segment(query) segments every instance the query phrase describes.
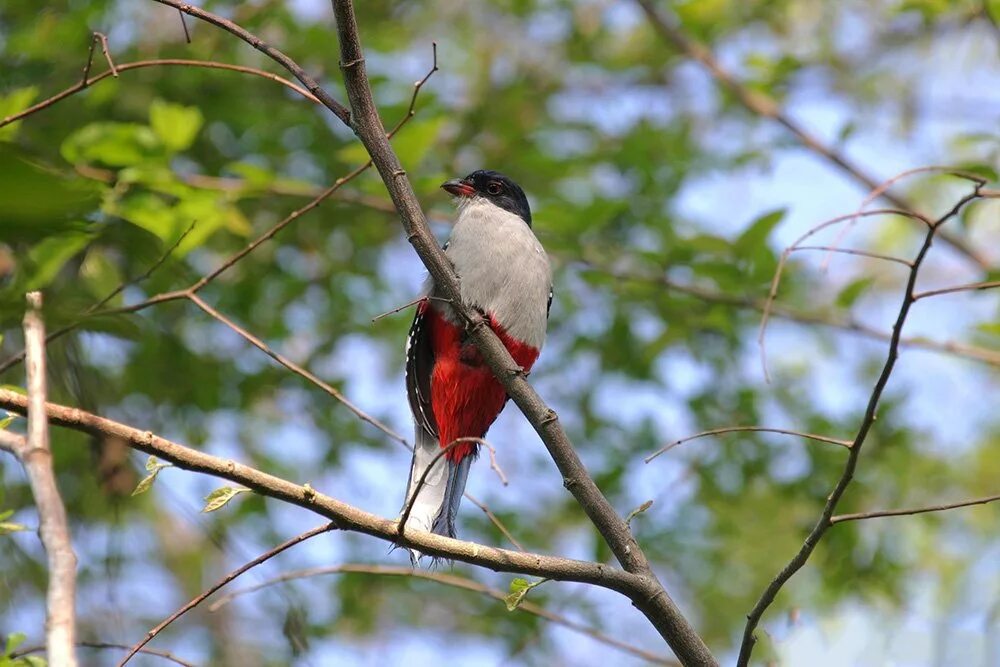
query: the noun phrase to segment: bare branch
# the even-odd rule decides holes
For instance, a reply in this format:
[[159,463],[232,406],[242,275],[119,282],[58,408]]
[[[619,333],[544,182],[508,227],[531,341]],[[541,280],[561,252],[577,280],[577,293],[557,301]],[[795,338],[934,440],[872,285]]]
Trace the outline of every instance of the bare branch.
[[[621,280],[651,283],[698,299],[708,303],[714,303],[763,312],[766,300],[735,294],[728,294],[711,288],[679,282],[663,275],[647,275],[623,271],[611,270],[587,264],[594,270],[600,270]],[[771,317],[811,325],[818,325],[838,329],[870,338],[887,342],[891,339],[891,334],[854,320],[838,318],[824,313],[808,312],[775,302],[771,307]],[[1000,352],[952,341],[936,341],[921,337],[901,337],[900,347],[910,347],[959,356],[994,366],[1000,366]]]
[[[346,564],[289,571],[259,583],[224,595],[210,605],[208,609],[213,612],[230,603],[237,598],[274,585],[304,578],[327,575],[354,573],[382,576],[394,576],[418,578],[486,595],[502,602],[506,595],[503,591],[489,587],[472,579],[452,574],[401,567],[361,564]],[[613,647],[657,665],[678,665],[675,661],[639,648],[546,609],[525,599],[518,605],[517,611],[531,614],[590,637],[596,641]]]
[[477,506],[500,531],[509,542],[517,549],[522,552],[526,551],[520,542],[513,537],[509,530],[497,516],[491,511],[489,507],[470,494],[466,490],[464,497]]
[[42,296],[40,292],[32,292],[27,295],[28,306],[24,319],[24,332],[26,344],[28,397],[25,402],[28,419],[28,433],[25,446],[18,454],[27,476],[39,514],[39,534],[47,555],[49,578],[46,599],[46,645],[50,664],[71,667],[77,666],[75,650],[76,636],[75,594],[77,561],[73,549],[64,505],[58,490],[53,469],[46,413],[46,379],[45,332],[41,314]]
[[737,663],[738,667],[746,667],[749,663],[752,651],[756,642],[755,631],[764,613],[787,581],[805,564],[828,529],[832,526],[831,519],[841,498],[851,482],[865,441],[876,419],[876,413],[880,400],[894,368],[898,355],[902,330],[914,301],[914,287],[921,267],[941,226],[958,214],[966,204],[980,197],[981,183],[977,183],[971,193],[963,197],[947,212],[929,226],[922,245],[914,259],[902,297],[902,302],[893,329],[886,360],[874,386],[842,473],[826,502],[820,516],[799,550],[768,585],[748,615]]
[[[869,191],[875,191],[882,187],[879,180],[866,172],[833,147],[824,143],[791,118],[771,97],[747,87],[722,65],[708,48],[689,37],[651,0],[637,0],[660,37],[678,51],[701,63],[719,84],[728,90],[746,109],[759,116],[770,119],[782,126],[804,147],[831,163]],[[984,271],[989,270],[989,261],[960,238],[947,234],[941,234],[941,238]],[[917,213],[917,208],[905,198],[889,192],[887,186],[878,194],[898,208]]]
[[[233,461],[210,455],[160,437],[148,431],[142,431],[79,409],[47,402],[46,409],[50,423],[101,437],[117,438],[130,447],[171,463],[180,468],[223,478],[249,488],[262,495],[301,507],[333,521],[338,529],[362,533],[434,556],[479,565],[496,571],[513,572],[559,580],[587,583],[623,593],[633,600],[649,592],[647,581],[642,577],[607,565],[538,554],[505,550],[418,531],[408,531],[404,537],[399,537],[397,522],[369,513],[317,491],[309,486],[297,484]],[[27,412],[27,398],[13,391],[0,388],[0,407],[22,415]]]
[[186,613],[200,604],[209,596],[249,570],[263,563],[290,548],[313,537],[336,529],[336,525],[331,522],[302,533],[286,541],[229,573],[217,582],[190,601],[148,632],[145,637],[130,648],[128,654],[118,663],[118,667],[122,667],[150,641],[167,627]]
[[[805,240],[825,229],[848,221],[852,222],[862,217],[866,217],[886,215],[898,215],[919,221],[929,228],[933,226],[932,222],[923,216],[909,211],[898,209],[875,209],[867,211],[859,211],[852,214],[837,216],[821,223],[809,229],[784,250],[779,259],[764,306],[758,337],[762,370],[766,380],[770,382],[766,359],[766,330],[770,317],[772,306],[775,301],[783,272],[791,253],[798,249]],[[912,270],[913,265],[909,264]]]
[[153,0],[154,2],[173,7],[184,13],[214,25],[232,34],[266,55],[286,69],[296,78],[326,107],[347,125],[351,125],[350,111],[338,102],[311,77],[293,60],[285,54],[235,23],[210,12],[176,0]]
[[825,251],[828,253],[836,253],[867,257],[901,264],[908,267],[912,267],[912,262],[906,259],[879,253],[856,249],[839,248],[835,245],[815,246],[797,246],[792,251]]
[[377,419],[367,414],[334,387],[321,379],[308,370],[295,363],[273,350],[262,341],[250,333],[208,304],[199,296],[192,291],[188,291],[185,296],[207,314],[223,324],[293,373],[304,378],[327,393],[341,403],[362,420],[377,428],[391,438],[401,443],[406,444],[405,438]]
[[[152,655],[174,663],[183,667],[197,667],[192,663],[188,662],[180,658],[169,652],[150,648],[144,648],[139,651],[146,655]],[[76,644],[80,647],[100,650],[119,649],[129,649],[130,645],[110,642],[101,642],[81,641]],[[11,655],[12,659],[28,655],[45,652],[45,646],[38,645],[14,651]]]
[[829,521],[831,525],[844,522],[863,520],[884,517],[904,516],[943,511],[947,510],[991,503],[1000,500],[1000,493],[989,496],[953,503],[934,505],[925,507],[875,511],[831,516]]
[[1000,287],[1000,280],[979,282],[938,289],[920,292],[913,295],[914,301],[929,297],[966,291],[975,291],[986,290]]
[[[181,59],[154,59],[132,62],[118,65],[115,71],[120,74],[126,71],[154,67],[193,67],[234,71],[259,77],[274,81],[294,91],[312,102],[320,104],[319,100],[307,90],[287,79],[257,68],[212,61]],[[0,120],[0,127],[4,126],[46,109],[100,81],[113,76],[110,70],[86,79],[68,88],[17,113],[9,115]],[[89,74],[89,61],[84,73]]]
[[834,438],[827,436],[813,434],[792,430],[754,426],[735,426],[733,427],[723,427],[705,431],[674,441],[658,450],[645,458],[643,462],[648,463],[657,457],[686,442],[705,437],[734,432],[767,432],[795,436],[815,441],[838,445],[849,449],[853,441]]
[[340,44],[341,66],[353,116],[351,125],[370,155],[400,216],[407,237],[444,296],[453,300],[455,311],[464,319],[469,336],[500,383],[538,433],[564,478],[564,484],[599,531],[625,570],[644,580],[646,589],[642,595],[629,596],[635,606],[646,615],[685,665],[717,665],[716,661],[703,641],[668,595],[651,569],[644,553],[627,526],[598,488],[580,460],[554,412],[534,391],[503,344],[479,314],[462,303],[458,278],[432,234],[405,171],[387,139],[371,93],[352,2],[348,0],[332,0]]

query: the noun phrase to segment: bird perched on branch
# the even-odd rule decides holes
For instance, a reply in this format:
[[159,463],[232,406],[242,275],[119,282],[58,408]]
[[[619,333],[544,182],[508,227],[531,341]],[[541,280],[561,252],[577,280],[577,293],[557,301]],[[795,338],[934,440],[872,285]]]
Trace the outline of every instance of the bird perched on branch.
[[[471,465],[478,453],[479,443],[508,400],[507,394],[469,338],[464,323],[429,278],[406,342],[406,381],[409,404],[416,423],[415,445],[404,509],[404,530],[413,529],[454,537],[456,516]],[[530,207],[523,191],[514,181],[495,171],[478,170],[461,179],[448,180],[441,187],[455,197],[459,213],[445,251],[459,278],[462,301],[480,312],[520,367],[530,371],[543,345],[552,297],[552,279],[548,257],[532,231]]]

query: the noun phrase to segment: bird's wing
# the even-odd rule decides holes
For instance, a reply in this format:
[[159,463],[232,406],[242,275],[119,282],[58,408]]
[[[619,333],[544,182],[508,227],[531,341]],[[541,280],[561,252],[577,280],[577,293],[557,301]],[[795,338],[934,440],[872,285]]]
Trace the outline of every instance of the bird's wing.
[[431,402],[431,380],[434,363],[434,353],[429,328],[427,313],[430,306],[428,301],[423,301],[419,305],[408,335],[406,350],[406,383],[409,404],[416,423],[435,439],[439,436]]

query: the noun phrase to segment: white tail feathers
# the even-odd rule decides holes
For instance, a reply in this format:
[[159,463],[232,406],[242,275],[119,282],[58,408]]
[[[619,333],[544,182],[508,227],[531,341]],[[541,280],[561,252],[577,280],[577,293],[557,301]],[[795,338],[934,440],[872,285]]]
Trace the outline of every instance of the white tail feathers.
[[[418,425],[408,487],[403,510],[413,504],[404,526],[404,532],[411,530],[431,532],[449,537],[455,537],[455,519],[474,456],[468,454],[458,463],[454,463],[445,456],[438,456],[442,451],[437,440]],[[422,554],[411,549],[411,556],[415,562]]]

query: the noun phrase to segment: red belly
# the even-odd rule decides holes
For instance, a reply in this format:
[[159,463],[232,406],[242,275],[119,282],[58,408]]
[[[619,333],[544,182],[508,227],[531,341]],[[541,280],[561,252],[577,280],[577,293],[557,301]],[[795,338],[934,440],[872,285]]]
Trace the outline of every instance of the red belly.
[[[506,393],[502,385],[497,381],[471,341],[462,342],[463,329],[444,319],[434,308],[428,308],[427,318],[434,347],[435,361],[431,383],[431,399],[434,416],[439,429],[439,442],[443,448],[461,437],[483,437],[506,403]],[[538,349],[515,340],[491,318],[491,325],[517,364],[529,371],[539,354]],[[445,456],[456,462],[478,449],[477,443],[457,444]]]

